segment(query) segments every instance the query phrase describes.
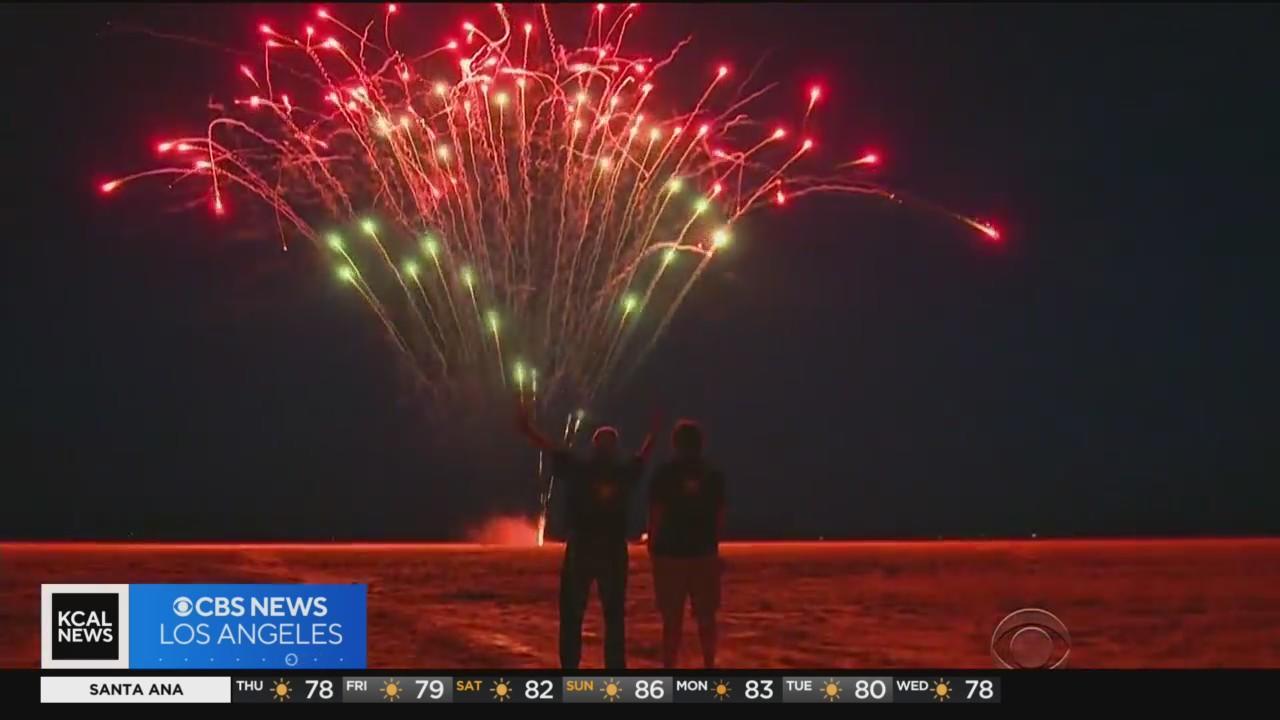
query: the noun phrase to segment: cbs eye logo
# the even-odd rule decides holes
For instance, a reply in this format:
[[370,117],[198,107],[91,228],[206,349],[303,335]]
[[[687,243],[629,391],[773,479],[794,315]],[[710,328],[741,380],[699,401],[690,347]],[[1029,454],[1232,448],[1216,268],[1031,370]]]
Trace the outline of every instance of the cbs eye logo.
[[188,598],[184,596],[175,599],[172,604],[172,609],[175,615],[179,617],[185,617],[190,615],[194,608],[194,603]]
[[1064,665],[1071,650],[1071,638],[1065,624],[1051,612],[1038,608],[1024,608],[1010,613],[997,625],[992,635],[990,649],[993,658],[1000,666],[1010,669],[1055,669]]

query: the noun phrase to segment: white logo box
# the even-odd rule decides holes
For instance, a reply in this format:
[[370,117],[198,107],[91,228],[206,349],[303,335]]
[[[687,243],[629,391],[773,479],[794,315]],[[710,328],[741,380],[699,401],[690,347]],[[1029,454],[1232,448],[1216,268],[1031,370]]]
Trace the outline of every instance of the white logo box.
[[41,676],[41,703],[231,703],[231,678],[227,676],[206,676],[188,677],[166,676],[121,676],[109,677]]

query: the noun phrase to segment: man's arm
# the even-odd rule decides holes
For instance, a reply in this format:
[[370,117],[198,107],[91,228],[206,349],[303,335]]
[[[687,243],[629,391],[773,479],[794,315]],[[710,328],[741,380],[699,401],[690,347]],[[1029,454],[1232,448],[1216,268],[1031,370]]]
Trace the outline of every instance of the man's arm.
[[563,447],[543,434],[534,426],[529,414],[528,409],[524,404],[519,404],[517,412],[517,428],[529,441],[535,448],[549,452],[557,452],[563,450]]
[[636,454],[637,458],[642,461],[646,461],[651,453],[654,445],[656,436],[662,425],[662,415],[660,411],[655,409],[652,415],[649,430]]
[[661,525],[662,517],[665,509],[664,504],[665,497],[664,468],[659,468],[652,479],[649,496],[648,521],[647,531],[649,548],[652,548],[655,541],[655,536]]
[[647,532],[647,543],[651,548],[655,541],[655,535],[660,525],[664,508],[658,503],[650,503]]

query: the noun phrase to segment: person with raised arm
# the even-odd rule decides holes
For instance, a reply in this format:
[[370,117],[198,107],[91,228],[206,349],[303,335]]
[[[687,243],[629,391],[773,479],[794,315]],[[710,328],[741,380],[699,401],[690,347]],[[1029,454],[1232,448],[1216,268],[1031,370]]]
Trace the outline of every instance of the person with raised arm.
[[627,457],[620,452],[618,431],[610,426],[602,426],[593,433],[590,450],[583,456],[576,455],[568,447],[549,438],[535,427],[526,408],[520,404],[517,419],[518,428],[534,447],[550,453],[552,473],[564,487],[567,501],[567,537],[561,573],[559,604],[559,649],[561,668],[568,670],[577,669],[581,658],[582,623],[592,583],[596,585],[604,615],[605,667],[609,670],[626,668],[625,603],[629,564],[627,544],[627,511],[631,495],[640,482],[646,461],[652,449],[658,417],[655,412],[653,428],[633,456]]

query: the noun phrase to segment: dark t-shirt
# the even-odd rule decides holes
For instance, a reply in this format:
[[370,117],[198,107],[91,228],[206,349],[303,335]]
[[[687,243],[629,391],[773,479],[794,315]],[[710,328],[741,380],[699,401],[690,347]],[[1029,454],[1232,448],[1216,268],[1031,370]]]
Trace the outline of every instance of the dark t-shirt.
[[718,538],[717,517],[725,502],[725,480],[720,472],[700,461],[681,461],[677,460],[662,464],[655,473],[651,490],[650,505],[661,507],[662,511],[658,527],[654,528],[651,543],[653,555],[673,557],[695,557],[716,554],[718,550]]
[[627,509],[632,491],[639,481],[643,472],[643,459],[635,457],[606,461],[594,458],[582,459],[564,450],[552,453],[552,470],[557,479],[566,488],[567,504],[567,533],[569,541],[611,542],[626,543]]

